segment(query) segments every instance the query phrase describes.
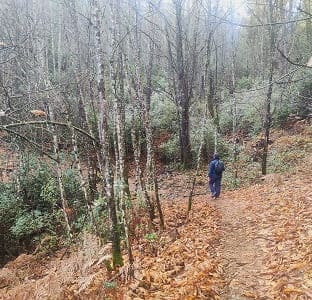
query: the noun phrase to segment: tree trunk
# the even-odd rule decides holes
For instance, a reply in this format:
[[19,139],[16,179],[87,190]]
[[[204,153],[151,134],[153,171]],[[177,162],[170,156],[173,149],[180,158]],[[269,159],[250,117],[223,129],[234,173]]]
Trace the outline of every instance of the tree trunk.
[[182,0],[175,0],[174,3],[175,7],[176,19],[176,64],[177,86],[177,102],[179,105],[181,111],[180,130],[180,150],[181,162],[185,168],[189,168],[192,160],[191,155],[191,151],[189,131],[189,117],[190,99],[188,91],[188,85],[185,70],[183,52],[183,43],[182,20]]
[[119,13],[121,9],[119,0],[117,0],[112,3],[112,17],[114,25],[112,36],[113,44],[114,48],[118,47],[116,62],[111,66],[113,75],[113,85],[114,97],[115,117],[117,144],[117,154],[118,158],[116,162],[119,176],[118,179],[120,183],[120,191],[119,191],[121,206],[121,215],[125,233],[130,267],[130,275],[134,276],[133,265],[134,260],[132,251],[131,234],[129,231],[130,219],[128,211],[128,206],[131,206],[131,198],[128,181],[128,169],[126,157],[125,127],[125,103],[124,80],[125,76],[124,71],[122,44],[118,44],[121,37],[121,32],[120,23],[121,21]]
[[205,140],[204,139],[204,130],[203,128],[203,133],[201,139],[200,146],[198,150],[197,157],[196,171],[192,181],[192,183],[188,200],[188,210],[187,208],[188,213],[191,211],[192,207],[192,199],[196,182],[199,172],[201,159],[202,151],[204,144]]
[[[140,138],[137,136],[135,128],[135,112],[134,108],[132,108],[131,123],[132,124],[131,129],[131,138],[134,154],[135,165],[136,173],[136,185],[137,193],[140,192],[140,194],[143,198],[146,205],[150,220],[152,225],[155,218],[155,215],[154,206],[147,192],[140,163],[141,151],[140,142]],[[133,98],[130,87],[129,88],[129,95],[130,99],[134,99]],[[135,105],[133,102],[133,107],[135,107]]]
[[[80,77],[82,73],[82,69],[83,53],[81,53],[81,39],[79,30],[78,15],[76,5],[77,0],[68,0],[68,7],[72,22],[75,42],[76,61],[74,66],[76,75],[75,73],[77,84],[77,92],[76,94],[78,102],[80,122],[81,122],[81,127],[86,129],[92,137],[94,134],[92,131],[92,127],[87,116],[86,109],[86,102],[85,100],[86,96],[83,89],[82,85],[80,82]],[[89,198],[88,197],[90,205],[95,201],[95,195],[97,191],[96,182],[94,171],[96,168],[93,166],[97,164],[98,155],[97,157],[88,155],[92,153],[92,152],[88,146],[87,163],[88,173],[88,182],[90,191]],[[97,146],[93,139],[91,149],[95,152],[97,152]],[[93,161],[91,163],[90,156]]]
[[273,87],[273,75],[274,71],[273,62],[272,62],[270,67],[269,76],[269,86],[266,98],[265,107],[264,129],[264,145],[262,159],[262,174],[265,175],[267,174],[267,164],[268,148],[270,135],[271,119],[271,102]]
[[188,210],[187,208],[188,213],[188,215],[192,208],[192,199],[195,187],[201,164],[202,150],[204,146],[205,142],[205,134],[207,126],[208,118],[208,110],[209,112],[208,103],[206,106],[205,113],[202,120],[200,138],[200,145],[198,150],[197,157],[196,171],[192,181],[192,183],[188,200]]
[[69,130],[70,128],[72,138],[73,150],[75,161],[80,181],[82,191],[83,191],[85,203],[88,211],[93,228],[95,234],[99,237],[101,237],[100,236],[97,223],[95,218],[93,212],[91,204],[89,200],[88,192],[86,186],[87,183],[84,178],[79,157],[78,147],[76,134],[71,122],[69,120],[68,124]]
[[[231,45],[232,49],[231,58],[231,74],[230,91],[232,115],[232,134],[233,152],[233,156],[234,178],[234,184],[235,188],[237,186],[238,172],[238,168],[237,164],[239,152],[238,150],[237,129],[237,101],[235,93],[236,82],[235,77],[235,60],[236,56],[235,49],[235,44],[234,31],[232,28],[231,37]],[[232,5],[232,1],[231,4],[231,14],[233,18],[234,7]]]
[[[141,74],[140,69],[142,66],[141,54],[142,48],[141,50],[140,29],[140,18],[137,0],[135,3],[135,15],[136,13],[135,22],[135,34],[133,40],[130,34],[130,48],[134,55],[132,64],[135,66],[131,74],[129,67],[128,70],[128,92],[131,103],[132,101],[131,114],[131,137],[134,153],[136,172],[136,188],[143,198],[149,215],[151,227],[154,227],[155,211],[154,203],[151,199],[151,195],[147,191],[147,186],[143,177],[143,174],[140,163],[141,158],[140,133],[136,132],[136,120],[135,114],[141,117],[141,119],[146,129],[146,121],[150,122],[146,118],[146,99],[144,99],[143,85],[143,81],[140,74]],[[147,170],[147,177],[150,178],[150,174],[149,170],[151,169],[151,151],[147,150],[147,162],[146,166]],[[152,142],[150,134],[148,130],[146,132],[147,148]],[[132,95],[131,85],[133,87],[134,95]],[[146,90],[150,94],[149,87]]]
[[[270,45],[269,60],[269,66],[268,83],[269,85],[266,97],[265,105],[264,128],[264,146],[262,158],[262,173],[263,175],[267,174],[267,165],[268,149],[270,133],[271,121],[271,102],[273,87],[274,62],[275,46],[275,34],[273,26],[271,25],[269,28]],[[269,8],[269,21],[272,25],[273,21],[274,21],[273,16],[273,9],[274,9],[272,0],[268,0]]]
[[[58,137],[55,129],[51,128],[53,135],[53,146],[55,157],[57,161],[57,176],[60,193],[61,200],[62,204],[62,209],[66,225],[67,231],[67,233],[70,239],[72,238],[71,228],[68,215],[69,209],[67,200],[65,197],[65,193],[62,178],[62,172],[59,153],[58,141]],[[54,121],[54,117],[53,110],[52,108],[49,109],[50,117],[51,121]]]
[[101,159],[104,163],[104,170],[102,170],[102,175],[105,180],[104,185],[105,183],[106,198],[108,205],[111,222],[112,253],[113,267],[124,264],[123,263],[120,244],[120,233],[117,215],[116,206],[114,195],[113,182],[110,148],[109,145],[109,138],[107,118],[107,107],[108,105],[105,94],[104,75],[104,69],[103,60],[101,56],[101,44],[100,9],[98,0],[92,0],[91,2],[93,10],[93,26],[95,38],[97,73],[97,86],[99,109],[99,119],[98,123],[99,137],[101,149]]
[[181,161],[184,167],[186,168],[190,167],[191,161],[192,161],[191,152],[190,142],[189,127],[189,102],[187,99],[187,103],[183,103],[181,109],[182,109],[181,116],[181,138],[180,136],[181,144]]
[[[153,134],[152,130],[150,113],[152,90],[152,74],[154,58],[154,48],[153,41],[149,41],[149,59],[146,76],[147,80],[145,90],[145,95],[144,116],[143,114],[144,119],[146,135],[147,159],[146,163],[147,177],[147,186],[149,190],[154,192],[155,196],[155,200],[158,213],[160,220],[160,228],[163,229],[164,227],[164,219],[161,207],[158,190],[158,182],[156,172],[154,149]],[[153,32],[153,26],[150,31]]]

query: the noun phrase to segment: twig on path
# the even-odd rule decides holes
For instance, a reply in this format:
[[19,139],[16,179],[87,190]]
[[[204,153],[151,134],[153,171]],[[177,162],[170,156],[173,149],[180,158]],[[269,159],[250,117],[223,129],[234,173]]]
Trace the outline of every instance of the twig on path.
[[273,242],[277,242],[275,240],[262,236],[257,236],[252,239],[263,239]]
[[68,252],[69,248],[70,247],[72,243],[70,241],[69,243],[66,247],[65,250],[60,258],[60,260],[62,260],[67,252]]
[[[198,196],[203,195],[207,195],[207,193],[194,193],[196,194],[192,194],[192,196]],[[186,197],[189,197],[189,195],[183,195],[184,199]]]

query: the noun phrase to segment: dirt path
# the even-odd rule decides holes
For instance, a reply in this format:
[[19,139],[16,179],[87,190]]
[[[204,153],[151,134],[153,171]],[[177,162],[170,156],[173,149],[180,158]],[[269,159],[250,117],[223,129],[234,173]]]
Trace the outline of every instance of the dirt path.
[[311,221],[312,211],[311,203],[312,199],[312,174],[308,171],[304,176],[282,177],[278,175],[270,175],[267,180],[269,182],[232,192],[225,192],[220,199],[208,201],[220,215],[220,227],[221,235],[219,245],[216,249],[216,256],[218,256],[223,271],[222,278],[224,282],[223,288],[218,293],[221,300],[260,299],[312,299],[312,254],[311,250],[312,234],[312,225]]
[[265,265],[262,263],[265,259],[265,252],[262,250],[264,242],[258,236],[258,232],[265,229],[259,228],[256,221],[257,216],[250,209],[248,201],[240,201],[240,199],[232,198],[230,194],[226,194],[212,204],[219,212],[221,216],[221,234],[220,245],[216,250],[216,254],[220,259],[223,270],[223,274],[225,283],[224,287],[220,294],[221,299],[245,299],[256,298],[261,294],[265,292],[265,279],[263,277],[266,271]]
[[[191,218],[193,225],[201,227],[204,225],[192,221],[203,218],[198,212],[200,208],[205,216],[210,216],[213,210],[217,238],[212,243],[206,255],[213,258],[212,262],[217,264],[216,268],[217,277],[220,273],[221,280],[210,283],[216,286],[215,294],[209,298],[199,295],[194,298],[181,297],[176,299],[216,299],[220,300],[273,299],[292,299],[305,300],[312,299],[312,204],[312,155],[306,155],[289,173],[281,174],[269,174],[259,183],[233,191],[223,192],[221,198],[212,200],[207,193],[205,178],[201,178],[201,184],[196,188],[197,195],[193,199],[201,206],[192,208],[195,215]],[[305,151],[312,151],[311,143],[305,144],[299,138],[295,143],[307,145]],[[174,188],[173,192],[182,195],[188,195],[185,191]],[[196,230],[191,231],[187,228],[183,234],[196,235]],[[174,203],[178,203],[179,198],[174,193],[172,197],[177,197]],[[190,287],[195,280],[192,279],[187,282]],[[284,146],[287,147],[291,144],[287,139]],[[205,275],[206,279],[202,281],[208,283],[209,277]],[[175,179],[175,184],[181,180]],[[195,243],[198,248],[200,243]],[[152,297],[146,299],[157,299]]]

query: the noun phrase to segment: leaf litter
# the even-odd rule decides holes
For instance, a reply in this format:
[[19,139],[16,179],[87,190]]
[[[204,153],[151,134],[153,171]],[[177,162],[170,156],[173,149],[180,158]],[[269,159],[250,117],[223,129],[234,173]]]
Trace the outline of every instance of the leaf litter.
[[147,225],[146,217],[140,211],[136,212],[137,224],[134,239],[134,279],[129,280],[127,260],[125,256],[126,265],[113,274],[106,270],[103,257],[109,257],[109,245],[101,247],[94,242],[94,237],[86,235],[84,244],[76,251],[72,251],[63,257],[62,253],[58,253],[53,257],[40,260],[34,255],[22,255],[0,270],[0,299],[169,299],[312,299],[312,179],[311,132],[295,136],[280,136],[273,145],[277,150],[295,146],[304,148],[306,156],[292,154],[291,159],[296,160],[295,167],[287,174],[270,174],[264,177],[263,182],[236,190],[223,192],[222,197],[216,201],[209,198],[206,189],[205,171],[201,176],[196,191],[192,212],[187,217],[186,212],[189,177],[182,173],[164,178],[162,193],[166,223],[166,229],[162,232],[156,232],[148,238],[147,234],[153,233]]

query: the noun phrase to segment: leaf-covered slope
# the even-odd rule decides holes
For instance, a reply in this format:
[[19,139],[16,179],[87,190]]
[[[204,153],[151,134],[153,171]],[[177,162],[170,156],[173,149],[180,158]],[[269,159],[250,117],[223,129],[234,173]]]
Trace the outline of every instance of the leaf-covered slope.
[[72,299],[248,299],[311,299],[312,281],[312,162],[311,131],[296,136],[284,136],[276,138],[271,150],[283,154],[284,161],[292,165],[291,172],[280,174],[268,174],[260,183],[244,187],[234,191],[225,191],[218,200],[212,200],[208,193],[203,195],[206,190],[206,177],[201,178],[201,185],[196,188],[193,210],[190,215],[186,216],[187,201],[186,192],[188,179],[182,174],[173,178],[165,180],[166,184],[162,189],[164,201],[164,210],[167,226],[163,233],[155,233],[145,226],[144,219],[137,214],[136,238],[134,242],[135,268],[135,279],[129,281],[127,265],[111,275],[106,270],[104,261],[108,258],[109,248],[98,246],[90,236],[86,236],[84,244],[77,251],[64,256],[60,253],[51,259],[39,260],[34,256],[21,256],[0,271],[0,299]]
[[214,245],[216,245],[219,234],[216,210],[208,205],[207,200],[200,199],[195,201],[192,212],[187,220],[185,213],[186,209],[185,201],[174,202],[170,205],[166,205],[165,210],[168,218],[167,225],[168,226],[167,233],[157,241],[155,254],[151,255],[140,253],[139,245],[135,252],[137,258],[136,265],[136,282],[130,285],[126,294],[128,299],[138,298],[143,299],[213,299],[216,295],[216,289],[220,285],[221,279],[219,265],[214,254]]

